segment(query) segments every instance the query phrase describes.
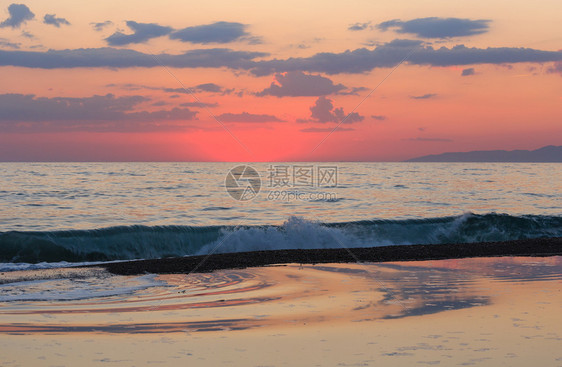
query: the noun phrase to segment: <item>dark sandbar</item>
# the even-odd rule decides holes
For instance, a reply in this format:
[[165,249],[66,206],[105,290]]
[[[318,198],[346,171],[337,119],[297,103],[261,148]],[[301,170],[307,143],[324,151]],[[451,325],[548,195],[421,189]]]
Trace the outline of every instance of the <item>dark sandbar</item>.
[[120,262],[102,264],[109,272],[121,275],[134,275],[146,273],[176,273],[211,272],[215,270],[255,267],[278,264],[295,263],[307,264],[361,262],[412,261],[463,258],[472,257],[515,256],[547,256],[562,255],[562,237],[495,242],[489,242],[454,244],[420,245],[403,245],[363,248],[307,249],[275,250],[207,255]]

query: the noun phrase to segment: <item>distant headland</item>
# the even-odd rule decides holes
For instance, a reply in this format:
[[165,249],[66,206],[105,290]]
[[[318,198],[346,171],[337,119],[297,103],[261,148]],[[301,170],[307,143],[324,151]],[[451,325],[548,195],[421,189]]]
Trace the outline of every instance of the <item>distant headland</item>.
[[439,154],[422,156],[406,160],[406,162],[554,162],[558,163],[562,162],[562,146],[556,146],[550,145],[534,150],[514,150],[510,151],[502,150],[459,152],[450,152]]

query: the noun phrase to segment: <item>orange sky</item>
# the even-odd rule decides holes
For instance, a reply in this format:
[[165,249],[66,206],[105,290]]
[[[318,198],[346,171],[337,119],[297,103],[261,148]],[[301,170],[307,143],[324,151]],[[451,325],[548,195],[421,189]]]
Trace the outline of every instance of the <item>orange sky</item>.
[[529,149],[562,144],[562,27],[559,21],[562,5],[559,1],[543,1],[539,7],[525,1],[476,1],[382,2],[290,1],[286,2],[210,1],[199,4],[176,1],[103,1],[79,4],[60,0],[0,4],[0,161],[191,161],[387,160],[392,161],[441,152],[498,149]]

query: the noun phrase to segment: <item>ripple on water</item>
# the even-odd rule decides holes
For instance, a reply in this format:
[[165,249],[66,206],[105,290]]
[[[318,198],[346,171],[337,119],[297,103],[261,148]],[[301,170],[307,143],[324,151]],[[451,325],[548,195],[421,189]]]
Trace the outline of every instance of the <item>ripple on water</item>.
[[288,324],[295,325],[329,322],[361,322],[401,319],[488,306],[509,289],[525,282],[557,283],[562,280],[562,257],[545,258],[490,258],[371,264],[288,265],[238,270],[227,270],[201,274],[179,274],[131,276],[113,276],[98,268],[82,269],[52,269],[4,273],[0,288],[0,314],[4,320],[0,331],[23,333],[83,333],[87,332],[104,333],[210,332],[240,330],[262,327],[282,328]]

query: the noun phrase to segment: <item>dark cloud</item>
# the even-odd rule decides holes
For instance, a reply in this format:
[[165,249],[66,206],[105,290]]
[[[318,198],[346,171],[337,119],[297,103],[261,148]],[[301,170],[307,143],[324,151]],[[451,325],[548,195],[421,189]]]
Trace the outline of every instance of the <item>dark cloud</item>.
[[162,54],[156,55],[151,55],[128,49],[104,48],[97,48],[93,49],[51,50],[45,52],[25,51],[12,51],[0,50],[0,66],[17,66],[48,69],[61,68],[90,67],[124,68],[133,67],[156,67],[162,65],[173,67],[180,67],[193,68],[208,67],[212,68],[225,67],[233,69],[247,69],[251,60],[258,57],[266,56],[267,54],[259,52],[235,51],[228,49],[203,49],[191,50],[179,55]]
[[112,46],[121,46],[136,43],[143,43],[150,39],[160,37],[169,34],[174,28],[159,25],[154,23],[138,23],[134,21],[127,21],[126,23],[129,28],[135,32],[131,34],[125,34],[118,31],[105,39],[108,44]]
[[429,93],[427,94],[416,96],[409,96],[409,98],[414,99],[429,99],[434,98],[438,95],[434,93]]
[[355,112],[348,115],[344,113],[343,108],[334,108],[333,104],[331,100],[321,96],[316,101],[314,105],[310,107],[312,122],[321,122],[319,123],[335,122],[339,123],[341,122],[349,124],[362,121],[364,117]]
[[90,23],[95,31],[101,31],[106,27],[113,25],[113,22],[108,20],[107,21],[101,22],[94,22]]
[[299,131],[307,133],[316,133],[323,132],[321,133],[332,132],[338,132],[353,131],[356,129],[351,128],[337,127],[336,131],[332,128],[323,128],[311,127],[309,128],[302,129]]
[[387,117],[383,115],[371,115],[371,118],[376,120],[383,121],[387,119]]
[[467,68],[462,70],[461,76],[470,76],[475,74],[475,69],[473,68]]
[[222,122],[250,122],[254,123],[273,122],[282,122],[284,121],[273,115],[261,114],[253,114],[246,112],[241,113],[224,113],[217,116],[217,119]]
[[0,23],[0,27],[7,27],[18,28],[24,23],[29,20],[32,20],[35,16],[27,6],[23,4],[11,4],[8,8],[9,16],[7,19]]
[[452,139],[444,138],[433,138],[415,137],[417,138],[413,138],[401,139],[404,141],[410,141],[429,142],[450,142],[454,141]]
[[62,25],[70,25],[70,21],[69,23],[65,18],[57,18],[55,14],[46,14],[43,19],[43,23],[47,24],[52,25],[58,28]]
[[[246,31],[246,25],[234,22],[226,22],[222,21],[211,24],[188,27],[174,32],[170,35],[170,39],[176,39],[185,42],[204,44],[213,43],[227,43],[239,40],[250,35]],[[251,38],[249,39],[251,40],[256,41],[255,39]]]
[[291,71],[283,74],[279,73],[275,75],[276,83],[271,83],[270,87],[267,88],[260,92],[256,93],[257,96],[269,96],[284,97],[289,96],[293,97],[300,96],[321,96],[336,93],[346,88],[344,85],[340,84],[335,85],[331,80],[320,75],[314,75],[306,74],[300,71]]
[[420,18],[407,21],[402,21],[398,19],[384,22],[377,25],[377,28],[384,31],[391,29],[399,33],[413,34],[423,38],[446,38],[468,36],[481,34],[488,31],[490,20],[476,20],[456,18],[447,18],[429,17],[427,18]]
[[349,26],[348,29],[348,30],[353,31],[360,31],[364,30],[368,28],[370,24],[370,22],[365,22],[367,23],[355,23]]
[[150,101],[150,99],[142,96],[128,96],[116,97],[111,94],[80,98],[57,97],[53,98],[37,97],[33,95],[11,94],[2,94],[0,98],[0,131],[120,131],[124,130],[135,131],[137,125],[140,130],[153,129],[169,129],[169,125],[160,122],[194,120],[197,113],[186,108],[175,108],[171,110],[147,111],[136,111],[139,104]]

